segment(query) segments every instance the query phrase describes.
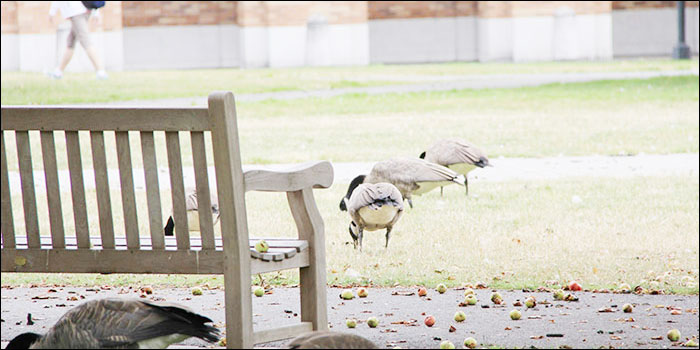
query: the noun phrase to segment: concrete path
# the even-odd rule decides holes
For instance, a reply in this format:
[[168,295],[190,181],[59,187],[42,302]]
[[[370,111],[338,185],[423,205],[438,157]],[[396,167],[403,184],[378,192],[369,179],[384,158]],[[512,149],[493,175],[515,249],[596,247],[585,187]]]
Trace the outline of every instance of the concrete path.
[[[246,94],[236,94],[236,101],[258,101],[272,99],[279,99],[284,100],[314,97],[325,98],[348,94],[363,93],[373,95],[391,93],[402,93],[428,91],[443,91],[467,89],[502,88],[511,88],[527,86],[535,86],[553,83],[564,83],[585,82],[602,80],[645,79],[666,76],[698,75],[698,71],[690,70],[681,70],[677,71],[657,71],[561,73],[516,74],[497,74],[446,76],[428,77],[433,81],[414,84],[408,84],[368,87],[329,89],[324,90],[288,91]],[[110,103],[108,105],[139,106],[159,106],[180,107],[207,106],[207,97],[200,97],[126,101]]]
[[[332,330],[357,334],[372,340],[381,348],[438,348],[441,340],[450,340],[459,348],[466,337],[474,337],[482,347],[491,346],[510,348],[556,348],[562,346],[577,348],[678,348],[666,338],[667,331],[673,328],[679,329],[683,340],[698,336],[698,296],[608,294],[583,292],[577,293],[580,302],[552,301],[551,293],[528,293],[520,291],[500,291],[507,305],[497,307],[489,301],[491,290],[476,290],[478,301],[477,306],[461,307],[457,305],[464,299],[462,290],[450,290],[441,295],[430,289],[427,299],[414,295],[391,295],[395,292],[406,293],[415,292],[414,288],[370,288],[368,298],[345,301],[339,299],[340,289],[330,287],[327,292],[329,324]],[[137,298],[139,294],[134,290],[115,288],[107,290],[70,287],[8,288],[2,287],[2,347],[16,335],[28,331],[44,333],[70,308],[87,300],[109,297],[126,297]],[[272,293],[259,298],[252,297],[255,328],[262,329],[299,322],[299,288],[275,288]],[[157,289],[148,299],[179,303],[211,318],[216,326],[224,328],[223,292],[219,290],[204,290],[203,296],[192,296],[188,289]],[[529,295],[535,296],[540,304],[532,309],[512,306],[517,299],[523,301]],[[211,345],[198,340],[190,339],[181,344],[188,347],[207,347]],[[522,311],[522,318],[516,322],[509,318],[509,313],[514,307]],[[379,326],[372,330],[364,321],[371,316],[379,318]],[[436,324],[430,328],[422,324],[427,314],[436,317]],[[466,312],[466,321],[459,323],[452,318],[457,310]],[[346,318],[354,318],[359,321],[356,329],[348,329],[345,325]],[[257,345],[261,347],[284,347],[288,340]],[[631,303],[635,310],[629,314],[620,311],[624,303]],[[31,313],[35,325],[27,326],[27,313]],[[672,310],[679,310],[681,315],[671,315]],[[76,297],[79,301],[70,301],[70,297]],[[598,312],[608,307],[610,312]],[[454,333],[449,330],[451,325],[455,327]],[[550,304],[541,304],[548,299]]]
[[[683,175],[698,176],[700,158],[698,154],[672,154],[668,155],[604,156],[560,157],[534,158],[500,158],[492,159],[493,167],[474,169],[469,175],[470,181],[496,181],[555,179],[570,177],[622,177]],[[334,183],[347,184],[358,174],[368,174],[375,162],[333,163],[335,179]],[[11,194],[21,194],[21,183],[19,172],[10,170],[9,175]],[[143,168],[133,168],[134,183],[136,190],[145,190],[145,180]],[[170,184],[168,168],[159,168],[159,183],[162,189],[170,189]],[[34,171],[34,179],[36,191],[45,191],[45,177],[43,171]],[[183,169],[185,186],[195,187],[194,170],[191,166]],[[66,190],[70,188],[70,175],[68,170],[59,170],[59,185]],[[117,169],[108,169],[110,187],[116,189],[120,188],[119,174]],[[86,189],[95,189],[94,172],[89,169],[83,172]],[[244,170],[256,168],[265,169],[284,169],[292,164],[273,164],[269,165],[254,165],[244,166]],[[210,183],[215,183],[215,167],[209,167]]]

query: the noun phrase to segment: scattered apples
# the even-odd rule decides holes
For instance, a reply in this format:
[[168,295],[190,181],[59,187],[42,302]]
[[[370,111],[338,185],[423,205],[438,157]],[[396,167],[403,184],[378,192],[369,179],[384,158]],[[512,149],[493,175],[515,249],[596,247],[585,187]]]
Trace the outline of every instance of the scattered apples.
[[455,347],[453,343],[448,340],[447,340],[440,342],[440,349],[455,349]]
[[697,341],[694,340],[696,339],[691,339],[684,343],[683,346],[688,347],[698,347],[699,345]]
[[264,289],[262,287],[256,286],[253,291],[255,296],[258,297],[262,297],[264,294]]
[[365,288],[362,287],[358,289],[357,293],[358,297],[363,298],[367,297],[368,295],[368,290]]
[[465,299],[465,303],[469,305],[474,305],[477,303],[477,299],[475,295],[473,294],[469,294]]
[[496,304],[501,304],[503,301],[502,296],[497,292],[493,292],[491,296],[491,301]]
[[195,295],[201,295],[203,294],[202,289],[198,287],[194,287],[193,289],[192,287],[192,294]]
[[623,293],[629,293],[631,290],[630,285],[626,283],[622,283],[619,287],[618,290]]
[[521,312],[519,310],[515,309],[510,312],[510,318],[513,320],[519,320],[521,317]]
[[633,306],[630,304],[628,303],[623,305],[623,312],[627,313],[631,313],[633,310]]
[[268,251],[269,247],[269,245],[265,240],[261,240],[255,244],[255,247],[256,251],[263,253]]
[[350,328],[355,328],[357,323],[355,319],[347,319],[346,322],[347,327]]
[[457,311],[454,316],[454,320],[457,322],[461,322],[465,320],[466,318],[466,314],[462,311]]
[[471,337],[469,337],[465,339],[463,344],[465,348],[469,348],[471,349],[476,348],[477,344],[478,345],[475,339]]
[[369,319],[368,317],[367,323],[370,328],[376,328],[379,322],[377,318],[375,317],[370,317]]
[[556,300],[563,300],[565,295],[563,290],[561,289],[557,289],[553,294],[553,298]]
[[537,304],[536,299],[533,297],[531,296],[526,299],[525,304],[527,308],[532,308],[536,306]]
[[447,287],[443,284],[441,283],[437,285],[436,290],[441,294],[445,293],[447,289]]
[[427,295],[427,289],[424,287],[420,287],[418,290],[418,296],[422,297]]
[[436,320],[435,320],[434,316],[430,315],[425,318],[424,322],[426,326],[431,327],[435,324]]
[[347,289],[345,290],[343,290],[340,296],[342,299],[346,300],[350,300],[354,298],[353,292],[351,290]]
[[571,281],[568,286],[571,291],[582,291],[582,288],[579,283],[575,281]]
[[475,293],[473,289],[471,288],[467,288],[464,293],[464,295],[465,297],[469,295],[474,295]]
[[672,329],[667,333],[667,337],[670,341],[674,341],[674,342],[679,340],[681,335],[680,331],[677,329]]

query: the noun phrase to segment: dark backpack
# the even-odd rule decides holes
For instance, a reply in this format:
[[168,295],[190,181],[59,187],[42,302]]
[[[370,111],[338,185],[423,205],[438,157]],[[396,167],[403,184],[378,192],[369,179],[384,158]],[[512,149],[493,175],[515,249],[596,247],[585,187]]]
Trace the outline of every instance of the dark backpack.
[[105,1],[81,1],[86,8],[90,10],[93,10],[101,8],[105,5]]

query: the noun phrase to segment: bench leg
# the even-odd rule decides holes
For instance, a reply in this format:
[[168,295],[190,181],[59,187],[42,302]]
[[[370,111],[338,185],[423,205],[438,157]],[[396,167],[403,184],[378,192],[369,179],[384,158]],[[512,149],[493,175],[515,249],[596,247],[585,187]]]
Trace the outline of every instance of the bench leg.
[[296,223],[300,239],[307,240],[309,245],[310,263],[308,267],[300,269],[301,311],[301,322],[313,322],[313,330],[328,330],[326,291],[326,269],[324,224],[315,202],[312,188],[307,188],[302,190],[293,192],[287,192],[288,200],[292,214]]

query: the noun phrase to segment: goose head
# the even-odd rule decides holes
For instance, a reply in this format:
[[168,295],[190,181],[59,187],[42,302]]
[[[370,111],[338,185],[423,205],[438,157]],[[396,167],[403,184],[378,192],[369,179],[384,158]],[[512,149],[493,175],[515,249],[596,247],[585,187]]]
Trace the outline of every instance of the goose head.
[[24,333],[17,336],[11,340],[8,344],[5,349],[29,349],[31,345],[38,341],[42,336],[36,333]]
[[425,159],[426,154],[425,150],[424,152],[422,152],[419,156],[420,159]]

